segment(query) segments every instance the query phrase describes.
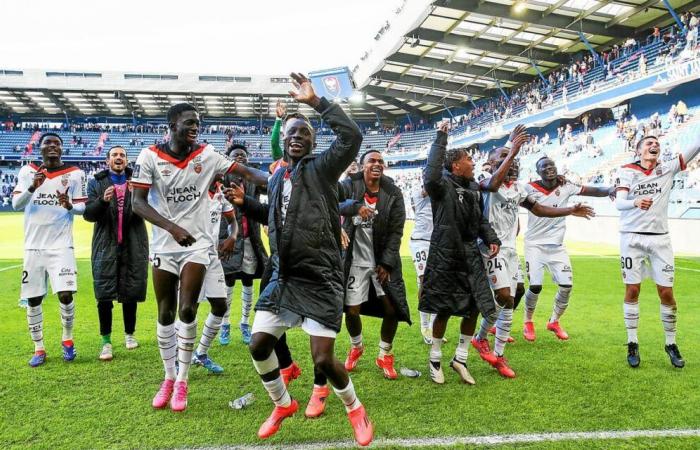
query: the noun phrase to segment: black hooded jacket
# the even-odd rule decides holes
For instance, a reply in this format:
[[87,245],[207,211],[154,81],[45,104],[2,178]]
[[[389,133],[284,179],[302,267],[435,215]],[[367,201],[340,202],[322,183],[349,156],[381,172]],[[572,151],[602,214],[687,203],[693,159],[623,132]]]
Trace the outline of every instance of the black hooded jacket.
[[[117,245],[117,229],[118,211],[116,193],[110,202],[105,202],[103,198],[105,190],[113,185],[108,169],[99,172],[88,183],[88,199],[83,217],[86,221],[94,223],[91,258],[94,290],[97,301],[142,302],[146,297],[148,272],[148,256],[149,252],[147,232],[144,219],[132,212],[131,201],[131,189],[127,190],[124,197],[122,231],[122,246]],[[127,167],[126,172],[127,180],[131,180],[132,170]]]
[[419,302],[419,311],[431,313],[439,313],[465,317],[477,309],[485,317],[491,316],[495,311],[495,304],[485,270],[483,261],[476,242],[477,238],[481,238],[486,244],[500,244],[496,234],[483,215],[480,202],[481,196],[477,183],[472,179],[467,179],[454,175],[443,169],[448,134],[438,130],[436,139],[431,148],[424,174],[424,187],[431,199],[434,225],[423,283],[423,294]]
[[256,310],[265,310],[277,313],[283,308],[314,320],[338,332],[342,321],[344,281],[341,257],[339,202],[337,182],[342,173],[357,156],[362,142],[361,130],[343,111],[339,105],[330,103],[323,97],[317,110],[336,135],[336,139],[327,150],[317,155],[308,155],[300,160],[291,170],[290,179],[293,186],[284,224],[281,215],[281,203],[284,186],[285,169],[276,170],[268,185],[268,204],[262,204],[250,196],[246,196],[241,209],[253,219],[268,224],[273,273],[256,306]]
[[[382,265],[390,274],[389,281],[382,287],[395,308],[398,320],[410,323],[410,314],[407,302],[400,255],[400,247],[405,221],[405,209],[402,191],[394,183],[392,179],[386,176],[382,176],[380,182],[379,198],[372,228],[372,240],[376,265]],[[356,227],[353,222],[352,217],[357,215],[360,207],[364,205],[364,198],[366,187],[362,171],[350,176],[341,183],[345,195],[348,199],[340,205],[340,212],[345,218],[343,226],[349,238],[350,242],[345,255],[344,273],[346,280],[352,263]],[[362,304],[361,314],[376,317],[383,317],[384,311],[381,303],[377,299],[375,290],[371,284],[369,301]]]

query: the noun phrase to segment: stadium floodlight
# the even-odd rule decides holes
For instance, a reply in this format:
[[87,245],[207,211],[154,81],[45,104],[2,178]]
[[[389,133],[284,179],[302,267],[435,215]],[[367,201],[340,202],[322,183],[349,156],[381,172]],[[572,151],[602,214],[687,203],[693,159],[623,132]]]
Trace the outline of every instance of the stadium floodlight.
[[527,7],[526,3],[522,0],[515,2],[513,6],[513,10],[516,14],[520,14],[524,12],[527,8]]
[[361,104],[365,101],[364,94],[361,92],[355,92],[350,98],[350,102],[354,104]]

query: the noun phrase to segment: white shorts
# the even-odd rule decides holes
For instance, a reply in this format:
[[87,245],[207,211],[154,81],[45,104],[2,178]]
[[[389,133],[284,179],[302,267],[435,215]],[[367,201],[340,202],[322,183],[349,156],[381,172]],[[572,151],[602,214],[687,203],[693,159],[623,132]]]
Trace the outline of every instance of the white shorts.
[[376,273],[374,268],[351,266],[346,284],[345,306],[355,306],[360,305],[368,300],[371,282],[378,297],[386,295],[381,286],[377,278]]
[[269,311],[256,311],[255,314],[252,329],[252,333],[263,332],[275,336],[277,339],[289,329],[295,327],[301,327],[308,335],[321,337],[336,338],[337,333],[333,330],[310,318],[306,318],[286,309],[281,309],[279,315]]
[[522,266],[519,261],[517,269],[517,284],[523,284],[524,282],[524,277],[522,269]]
[[674,257],[670,235],[646,235],[634,233],[621,233],[620,248],[623,283],[628,284],[640,284],[643,279],[650,276],[658,286],[672,287],[674,282]]
[[210,298],[226,298],[226,290],[225,277],[221,261],[218,256],[218,253],[210,253],[210,262],[207,267],[204,281],[198,302],[205,302]]
[[189,262],[200,264],[208,267],[210,263],[209,250],[208,248],[204,249],[198,249],[187,251],[168,253],[153,253],[149,256],[149,260],[154,267],[174,274],[179,277],[183,267]]
[[423,276],[425,271],[428,255],[429,255],[430,241],[419,239],[416,240],[412,239],[409,242],[409,246],[411,253],[416,272],[418,277]]
[[77,271],[73,248],[64,248],[62,249],[40,250],[25,250],[24,254],[23,269],[21,280],[21,298],[28,298],[41,297],[47,294],[47,277],[50,281],[53,293],[68,291],[77,292]]
[[516,291],[518,280],[518,275],[520,263],[519,258],[515,249],[507,248],[500,248],[499,252],[495,257],[491,258],[482,254],[487,275],[491,289],[495,291],[506,287],[510,289],[510,295],[514,296]]
[[545,267],[549,270],[553,281],[558,285],[573,285],[573,274],[572,267],[569,256],[564,245],[552,244],[544,244],[542,245],[525,245],[525,251],[526,269],[530,285],[542,285],[543,281]]
[[253,275],[255,274],[257,267],[257,259],[253,247],[252,243],[250,238],[245,238],[243,242],[243,255],[241,267],[240,271],[244,273],[244,274]]

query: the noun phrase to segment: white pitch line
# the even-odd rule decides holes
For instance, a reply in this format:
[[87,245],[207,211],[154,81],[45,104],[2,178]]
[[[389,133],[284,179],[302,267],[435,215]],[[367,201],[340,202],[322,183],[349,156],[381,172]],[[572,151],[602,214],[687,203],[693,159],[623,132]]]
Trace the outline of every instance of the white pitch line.
[[0,268],[0,272],[2,272],[13,269],[17,268],[22,267],[22,264],[18,264],[20,265],[16,265]]
[[[458,445],[487,445],[550,442],[577,440],[605,440],[647,438],[700,437],[700,429],[689,429],[673,430],[662,430],[601,431],[581,432],[543,433],[502,435],[463,437],[459,436],[432,438],[377,439],[372,443],[372,447],[442,447]],[[345,440],[341,441],[313,442],[305,444],[253,445],[228,446],[216,447],[203,447],[198,450],[275,450],[279,449],[292,450],[321,450],[331,448],[357,448],[355,441]]]

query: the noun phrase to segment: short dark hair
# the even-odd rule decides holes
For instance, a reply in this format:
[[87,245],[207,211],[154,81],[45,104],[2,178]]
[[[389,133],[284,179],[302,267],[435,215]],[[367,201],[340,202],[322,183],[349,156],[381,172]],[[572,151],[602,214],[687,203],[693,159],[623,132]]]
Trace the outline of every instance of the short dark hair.
[[52,132],[46,132],[42,134],[39,140],[39,144],[41,145],[45,138],[51,136],[58,138],[62,145],[63,145],[63,141],[61,137],[61,136],[56,133]]
[[249,155],[246,144],[241,142],[236,142],[234,141],[227,150],[226,155],[229,156],[234,150],[238,149],[242,149],[246,154],[247,155]]
[[537,169],[539,168],[539,164],[543,161],[547,159],[552,159],[548,156],[546,155],[541,157],[536,161],[535,166],[536,170]]
[[180,103],[171,106],[168,111],[167,116],[168,123],[172,123],[172,122],[176,121],[180,114],[186,111],[191,111],[198,112],[194,105],[187,103]]
[[293,112],[286,115],[283,120],[283,124],[286,124],[287,121],[293,119],[293,118],[300,119],[308,123],[311,127],[313,129],[311,122],[308,117],[301,113],[297,112]]
[[359,159],[359,164],[364,164],[364,160],[366,156],[370,153],[380,153],[381,156],[381,152],[378,150],[373,149],[369,149],[362,153]]
[[636,150],[639,150],[639,148],[641,144],[644,140],[652,138],[657,140],[658,141],[659,141],[658,137],[653,135],[646,135],[648,136],[644,136],[637,142],[636,146]]
[[469,156],[469,149],[464,147],[459,147],[461,148],[456,148],[447,150],[444,163],[444,167],[448,172],[452,173],[452,166],[455,162],[459,160],[465,156]]
[[124,147],[120,145],[116,145],[111,147],[107,150],[107,156],[109,157],[111,150],[115,149],[116,148],[120,148],[124,150],[127,154],[128,156],[128,153]]

